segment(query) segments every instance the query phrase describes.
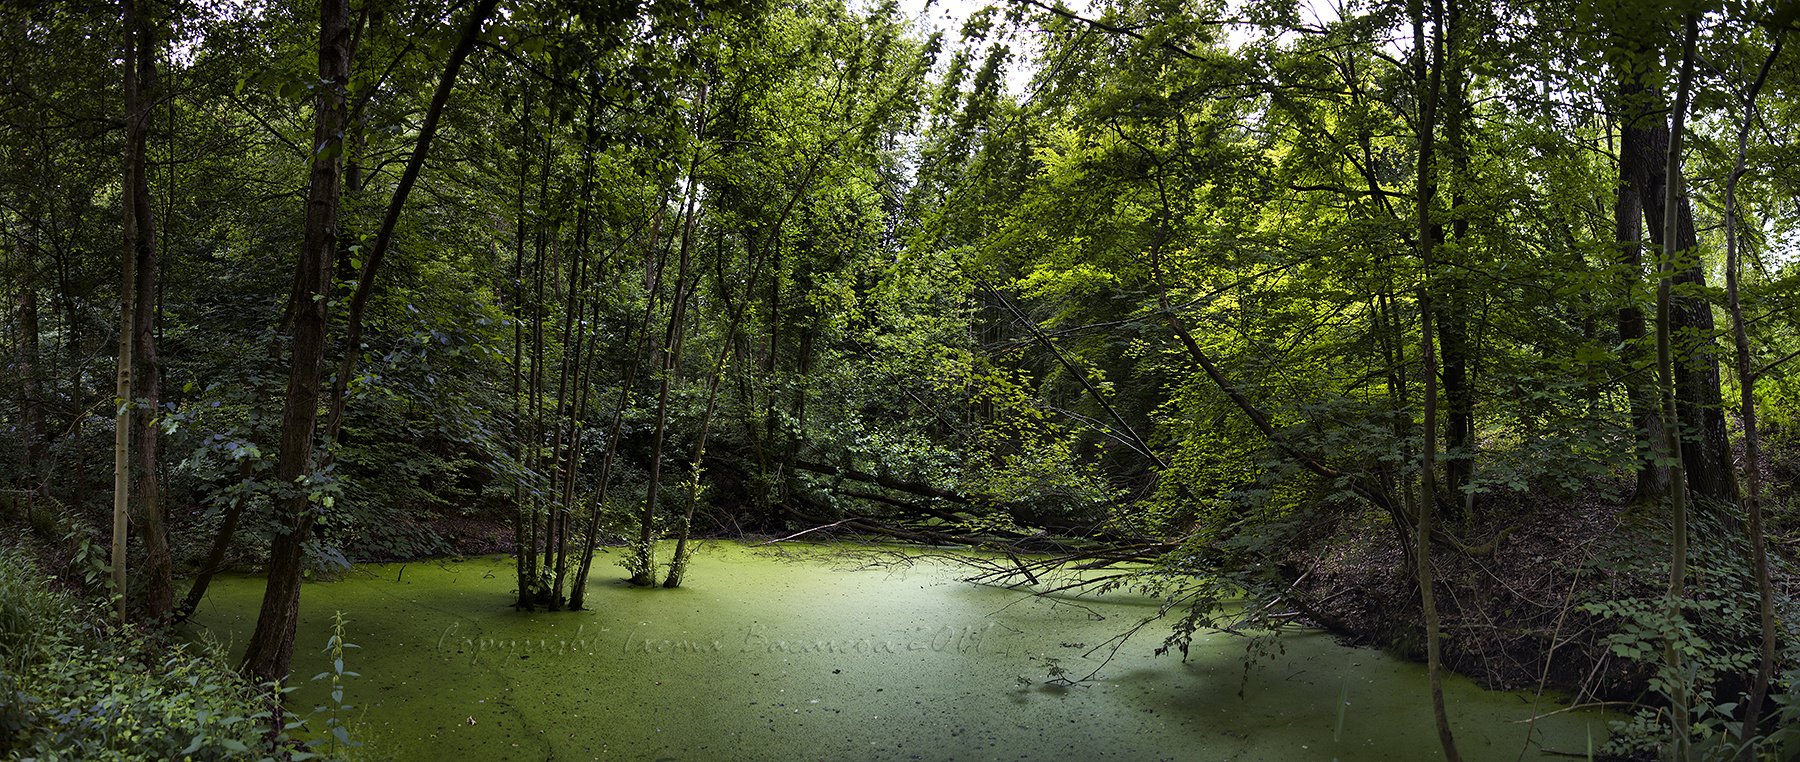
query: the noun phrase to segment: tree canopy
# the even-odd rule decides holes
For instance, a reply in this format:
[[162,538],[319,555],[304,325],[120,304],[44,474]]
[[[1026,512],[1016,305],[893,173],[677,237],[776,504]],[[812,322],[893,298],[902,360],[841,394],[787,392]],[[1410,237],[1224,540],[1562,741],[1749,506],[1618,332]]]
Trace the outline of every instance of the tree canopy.
[[[1731,556],[1761,575],[1737,591],[1763,600],[1759,692],[1777,663],[1765,535],[1789,530],[1791,486],[1761,478],[1764,440],[1779,450],[1800,430],[1800,295],[1800,70],[1783,44],[1800,23],[1800,4],[1382,1],[1341,4],[996,0],[943,30],[889,2],[718,0],[631,2],[340,0],[262,3],[0,3],[0,281],[7,295],[4,481],[74,517],[95,515],[109,488],[137,534],[126,599],[150,618],[183,617],[175,576],[209,577],[236,557],[267,566],[271,587],[246,670],[268,680],[285,676],[300,579],[364,558],[440,551],[432,516],[500,516],[513,536],[520,608],[582,608],[596,542],[628,543],[627,575],[640,584],[680,585],[691,532],[784,535],[819,527],[912,540],[1066,552],[1099,541],[1192,607],[1170,643],[1208,622],[1206,584],[1272,597],[1300,582],[1280,551],[1326,521],[1363,516],[1397,546],[1420,601],[1434,672],[1439,658],[1433,550],[1463,558],[1499,553],[1520,494],[1629,505],[1660,527],[1670,590],[1639,593],[1664,611],[1660,644],[1706,628],[1718,582],[1687,572],[1690,524],[1696,555],[1732,536]],[[1689,681],[1663,681],[1684,744],[1695,693],[1746,664],[1689,652]],[[101,452],[115,415],[118,482],[107,488]],[[1683,649],[1670,644],[1661,666],[1680,675]],[[1752,738],[1761,692],[1738,727]]]

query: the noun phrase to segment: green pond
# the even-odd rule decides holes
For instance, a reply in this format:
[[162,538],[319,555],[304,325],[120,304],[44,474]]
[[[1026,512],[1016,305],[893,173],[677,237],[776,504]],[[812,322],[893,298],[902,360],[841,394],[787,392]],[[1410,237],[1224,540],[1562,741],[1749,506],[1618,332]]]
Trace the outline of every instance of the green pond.
[[[519,613],[510,608],[516,580],[511,559],[501,556],[358,567],[338,581],[305,586],[290,707],[300,712],[328,702],[327,681],[303,682],[331,666],[325,647],[334,610],[347,613],[346,654],[348,714],[371,751],[398,760],[1059,760],[1401,760],[1439,757],[1423,667],[1371,650],[1342,647],[1321,631],[1293,630],[1246,672],[1247,637],[1225,634],[1197,636],[1188,660],[1153,654],[1168,626],[1152,623],[1118,650],[1094,649],[1156,610],[1158,600],[1126,593],[1053,599],[957,581],[968,570],[942,561],[872,569],[863,560],[814,547],[759,547],[707,542],[693,562],[683,590],[636,589],[621,580],[617,550],[597,556],[586,611]],[[1603,715],[1565,711],[1525,725],[1535,710],[1531,694],[1490,692],[1452,676],[1445,689],[1462,755],[1471,760],[1538,758],[1538,748],[1583,754],[1607,734]],[[240,653],[253,626],[263,586],[260,576],[218,578],[195,618],[195,632]],[[1069,687],[1051,679],[1055,667],[1091,679]],[[1546,699],[1535,714],[1558,709]]]

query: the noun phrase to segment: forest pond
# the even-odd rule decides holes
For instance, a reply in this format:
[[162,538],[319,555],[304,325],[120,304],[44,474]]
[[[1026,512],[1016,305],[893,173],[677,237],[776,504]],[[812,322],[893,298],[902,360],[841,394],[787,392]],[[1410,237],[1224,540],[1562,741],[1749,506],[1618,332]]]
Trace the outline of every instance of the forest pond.
[[[1124,593],[1058,600],[958,582],[960,568],[940,561],[864,569],[866,559],[808,546],[760,547],[716,541],[697,554],[683,590],[634,589],[618,578],[618,549],[597,557],[585,612],[518,613],[510,608],[516,583],[511,559],[501,556],[358,567],[338,581],[306,585],[293,670],[303,687],[289,698],[299,709],[328,703],[327,680],[303,681],[330,668],[326,645],[334,610],[346,612],[345,652],[347,720],[363,722],[361,737],[396,759],[847,760],[903,759],[1354,760],[1421,758],[1437,754],[1424,668],[1376,651],[1343,647],[1322,631],[1296,630],[1275,641],[1256,640],[1269,651],[1245,671],[1248,637],[1216,633],[1197,637],[1186,664],[1177,655],[1153,656],[1169,627],[1151,623],[1116,652],[1100,646],[1156,610],[1158,600]],[[1607,735],[1603,715],[1566,711],[1523,725],[1535,713],[1532,694],[1485,691],[1452,676],[1445,688],[1457,739],[1466,760],[1515,760],[1540,748],[1583,755]],[[238,574],[217,580],[195,619],[197,632],[240,651],[254,624],[262,578]],[[1562,708],[1546,696],[1536,715]]]

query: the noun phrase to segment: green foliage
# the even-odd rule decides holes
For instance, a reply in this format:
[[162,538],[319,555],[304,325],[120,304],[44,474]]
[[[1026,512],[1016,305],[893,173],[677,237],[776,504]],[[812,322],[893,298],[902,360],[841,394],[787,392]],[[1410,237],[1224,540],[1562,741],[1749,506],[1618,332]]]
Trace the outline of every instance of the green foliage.
[[[0,674],[0,747],[10,756],[43,760],[181,760],[300,759],[314,755],[290,754],[285,736],[269,733],[268,687],[250,685],[211,654],[185,644],[173,646],[153,635],[105,629],[100,623],[102,612],[79,606],[50,591],[20,550],[0,548],[0,645],[7,662]],[[28,624],[14,616],[32,616]]]
[[[1277,564],[1312,517],[1313,511],[1285,509],[1276,512],[1245,517],[1223,538],[1210,535],[1192,535],[1137,576],[1136,583],[1147,592],[1165,599],[1159,615],[1177,614],[1170,633],[1156,651],[1158,656],[1178,649],[1186,658],[1195,635],[1208,630],[1278,632],[1286,623],[1272,607],[1287,587]],[[1280,644],[1253,640],[1247,644],[1245,681],[1254,663]]]
[[[1651,580],[1667,579],[1667,562],[1643,553],[1646,539],[1667,535],[1656,520],[1626,530],[1593,565],[1608,582],[1590,593],[1581,610],[1606,622],[1612,631],[1601,642],[1627,669],[1648,672],[1648,689],[1666,699],[1682,687],[1691,700],[1691,738],[1707,759],[1728,759],[1741,725],[1733,717],[1742,697],[1717,694],[1721,680],[1755,674],[1758,655],[1758,600],[1748,560],[1747,541],[1739,533],[1726,531],[1714,511],[1697,518],[1689,555],[1694,594],[1676,603],[1645,590]],[[1614,736],[1605,749],[1608,754],[1654,753],[1670,736],[1668,712],[1646,707],[1629,718],[1614,723]],[[1788,638],[1778,658],[1780,664],[1800,663],[1800,646]],[[1679,652],[1684,667],[1680,673],[1671,672],[1663,655],[1669,647]],[[1792,701],[1770,695],[1777,707]],[[1791,712],[1775,722],[1792,722]]]
[[[617,563],[627,572],[628,578],[651,577],[657,566],[655,555],[655,537],[648,544],[634,538],[627,541],[626,549]],[[548,586],[539,583],[547,591]]]
[[[313,715],[324,715],[325,734],[306,743],[309,748],[322,748],[334,756],[342,753],[343,749],[361,747],[362,743],[351,740],[344,714],[355,706],[344,702],[343,678],[360,675],[345,668],[344,651],[348,648],[361,648],[344,640],[345,626],[349,621],[341,610],[333,613],[332,633],[322,651],[330,655],[332,660],[330,669],[312,677],[313,682],[329,678],[331,704],[314,707]],[[286,730],[294,730],[305,725],[304,719],[288,722]]]
[[44,639],[57,637],[58,631],[44,624],[67,621],[74,613],[69,602],[46,591],[46,585],[22,550],[14,547],[0,547],[0,666],[4,666],[7,673],[22,674],[47,656]]

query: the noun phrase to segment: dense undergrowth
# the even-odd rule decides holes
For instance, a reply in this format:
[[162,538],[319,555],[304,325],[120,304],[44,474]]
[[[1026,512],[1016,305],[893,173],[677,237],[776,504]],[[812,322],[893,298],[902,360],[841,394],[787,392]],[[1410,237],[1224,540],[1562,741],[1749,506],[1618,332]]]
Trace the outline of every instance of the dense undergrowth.
[[[24,549],[0,546],[0,758],[49,761],[58,760],[292,760],[344,758],[292,739],[285,731],[297,730],[298,723],[284,722],[270,713],[271,687],[252,684],[230,669],[213,649],[173,641],[166,633],[113,626],[96,602],[80,600],[53,590]],[[345,749],[342,738],[331,738],[333,748]]]

